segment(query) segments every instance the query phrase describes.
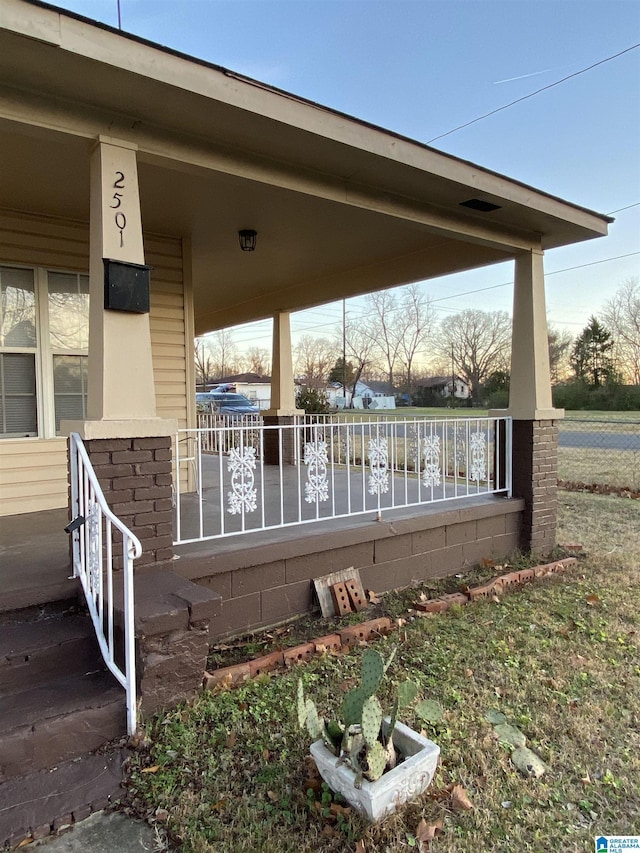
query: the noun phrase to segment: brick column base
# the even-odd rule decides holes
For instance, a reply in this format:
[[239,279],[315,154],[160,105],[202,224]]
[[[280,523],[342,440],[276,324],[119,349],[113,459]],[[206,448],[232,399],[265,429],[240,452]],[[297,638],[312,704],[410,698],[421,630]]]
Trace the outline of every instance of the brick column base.
[[[295,464],[295,449],[296,431],[292,429],[277,430],[268,428],[264,433],[264,463],[270,465],[287,464]],[[293,425],[296,419],[291,416],[265,416],[263,422],[266,427],[285,426]]]
[[98,439],[86,440],[84,444],[111,511],[142,541],[143,553],[135,562],[135,568],[166,562],[173,558],[172,477],[172,453],[170,436],[119,439]]
[[525,499],[525,505],[519,546],[522,550],[530,551],[537,556],[547,556],[556,545],[557,501],[557,479],[558,425],[557,420],[532,421],[513,420],[513,496]]
[[[143,714],[149,715],[163,709],[168,709],[185,700],[192,698],[201,688],[210,642],[210,624],[221,614],[221,599],[219,595],[184,578],[178,576],[168,569],[156,568],[142,574],[135,580],[135,622],[138,693]],[[122,592],[116,590],[116,623],[122,627]]]

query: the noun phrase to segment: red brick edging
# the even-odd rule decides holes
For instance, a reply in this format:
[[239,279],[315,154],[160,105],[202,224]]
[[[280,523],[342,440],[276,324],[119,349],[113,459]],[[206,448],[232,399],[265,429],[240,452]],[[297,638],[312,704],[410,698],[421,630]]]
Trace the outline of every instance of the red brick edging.
[[[337,632],[295,647],[273,652],[263,657],[204,673],[203,689],[211,689],[217,685],[234,686],[283,666],[288,667],[330,650],[335,651],[388,634],[398,627],[387,616],[346,627]],[[578,562],[577,557],[569,557],[551,563],[498,576],[483,585],[461,592],[446,595],[413,605],[415,609],[425,613],[438,613],[446,611],[453,605],[464,605],[483,599],[488,599],[541,577],[560,573]]]

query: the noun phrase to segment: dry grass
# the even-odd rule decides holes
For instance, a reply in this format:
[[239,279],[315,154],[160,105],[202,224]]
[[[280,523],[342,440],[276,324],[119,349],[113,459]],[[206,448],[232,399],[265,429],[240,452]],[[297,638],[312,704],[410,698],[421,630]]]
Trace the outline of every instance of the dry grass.
[[591,484],[605,484],[610,486],[623,487],[636,490],[640,487],[640,451],[574,448],[560,447],[558,451],[558,476],[561,480]]
[[[335,709],[341,698],[340,684],[357,673],[359,650],[339,657],[327,656],[261,682],[250,683],[234,691],[202,696],[194,704],[149,721],[149,748],[135,755],[131,777],[132,798],[141,812],[153,816],[158,808],[167,810],[167,826],[185,853],[234,853],[241,848],[272,853],[356,850],[383,853],[416,849],[415,830],[421,820],[444,827],[429,848],[436,853],[532,853],[561,849],[570,853],[592,850],[595,835],[636,833],[640,823],[640,503],[613,497],[564,493],[560,503],[560,542],[582,541],[589,554],[572,573],[542,581],[493,602],[481,603],[431,618],[415,618],[380,646],[400,645],[390,676],[392,680],[408,674],[419,683],[423,695],[440,700],[447,712],[427,733],[442,746],[442,764],[428,794],[395,816],[371,827],[352,814],[330,824],[307,795],[307,737],[299,733],[294,715],[295,684],[299,675],[324,709]],[[538,780],[522,777],[511,764],[509,752],[499,744],[485,714],[498,709],[527,736],[528,744],[548,764],[548,772]],[[448,792],[453,784],[464,786],[474,806],[471,811],[456,812]]]

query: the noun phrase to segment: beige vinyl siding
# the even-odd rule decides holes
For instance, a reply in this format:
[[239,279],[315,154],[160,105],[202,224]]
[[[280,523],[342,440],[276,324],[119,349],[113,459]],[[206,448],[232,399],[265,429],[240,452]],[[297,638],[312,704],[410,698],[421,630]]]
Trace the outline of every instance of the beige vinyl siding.
[[187,427],[187,332],[185,318],[182,249],[182,240],[145,235],[145,260],[152,268],[150,302],[150,326],[157,411],[158,417],[177,418],[179,427]]
[[[177,418],[180,427],[187,426],[189,330],[184,303],[182,244],[180,239],[145,234],[145,258],[151,268],[150,321],[155,385],[158,417]],[[67,469],[66,438],[50,438],[0,439],[0,516],[67,506]],[[59,220],[18,212],[0,210],[0,264],[16,264],[65,271],[87,272],[89,263],[89,233],[87,224]]]
[[81,223],[69,222],[22,213],[0,210],[0,262],[21,264],[31,266],[43,266],[57,269],[88,273],[89,237],[88,226]]
[[9,515],[63,507],[67,505],[67,491],[66,440],[61,438],[46,440],[29,438],[27,439],[5,439],[0,444],[0,515]]

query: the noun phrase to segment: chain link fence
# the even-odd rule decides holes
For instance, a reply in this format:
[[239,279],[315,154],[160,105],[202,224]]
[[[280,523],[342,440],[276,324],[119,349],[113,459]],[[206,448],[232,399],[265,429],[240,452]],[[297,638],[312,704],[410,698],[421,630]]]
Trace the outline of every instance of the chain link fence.
[[640,491],[640,421],[620,419],[613,420],[595,419],[566,419],[560,422],[558,461],[558,475],[560,486],[582,484],[608,487],[636,492]]

